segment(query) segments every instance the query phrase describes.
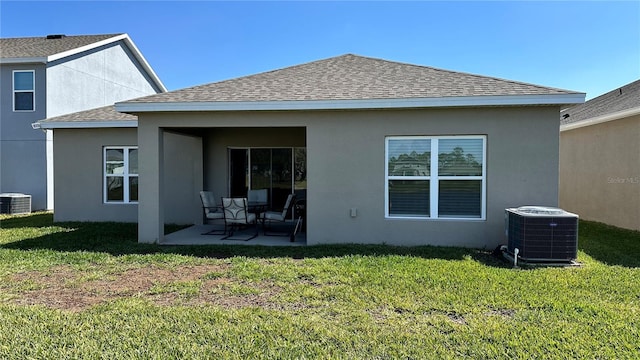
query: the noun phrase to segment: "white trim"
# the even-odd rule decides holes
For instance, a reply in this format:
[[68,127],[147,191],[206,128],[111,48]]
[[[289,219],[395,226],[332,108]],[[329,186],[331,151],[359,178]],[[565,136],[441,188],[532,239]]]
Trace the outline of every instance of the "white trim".
[[[36,81],[35,70],[12,70],[12,108],[13,112],[21,112],[23,113],[28,112],[28,113],[36,111]],[[15,73],[26,73],[28,72],[32,73],[32,90],[16,90],[15,81]],[[29,93],[30,91],[33,95],[32,102],[32,109],[28,110],[16,110],[15,97],[16,93]]]
[[573,123],[562,125],[560,127],[561,132],[598,124],[613,121],[622,119],[640,114],[640,107],[635,107],[637,108],[632,108],[591,118]]
[[[487,183],[486,164],[486,160],[487,156],[486,151],[487,135],[460,135],[458,136],[389,136],[385,137],[385,193],[384,197],[385,201],[385,219],[429,220],[481,221],[486,220],[486,209],[487,205],[486,192]],[[439,140],[446,139],[482,139],[482,176],[439,176],[438,172],[439,150]],[[439,198],[439,180],[466,180],[481,181],[481,209],[480,217],[466,217],[450,216],[440,217],[438,212]],[[389,176],[389,140],[414,140],[416,139],[426,139],[430,140],[431,161],[430,162],[430,176]],[[429,197],[430,203],[429,216],[393,215],[389,214],[389,180],[429,180]]]
[[117,121],[59,121],[61,122],[51,121],[38,122],[31,124],[34,129],[38,128],[42,129],[87,128],[136,128],[138,124],[137,120],[121,120]]
[[62,52],[51,55],[47,57],[47,61],[50,62],[58,60],[66,57],[71,56],[90,50],[109,44],[122,40],[129,36],[126,34],[121,34],[96,42],[91,43],[84,46],[79,47],[75,48]]
[[128,35],[124,33],[124,40],[126,44],[130,47],[138,61],[140,62],[142,66],[147,72],[156,85],[158,86],[161,92],[166,92],[168,91],[166,87],[142,54],[134,43]]
[[579,104],[584,102],[585,94],[579,93],[569,94],[535,95],[476,96],[469,96],[430,98],[373,99],[351,100],[343,100],[261,101],[180,102],[126,102],[115,103],[116,111],[128,113],[167,111],[248,111],[271,110],[320,110],[343,109],[377,109],[400,108],[451,107],[486,106],[550,105],[573,104]]

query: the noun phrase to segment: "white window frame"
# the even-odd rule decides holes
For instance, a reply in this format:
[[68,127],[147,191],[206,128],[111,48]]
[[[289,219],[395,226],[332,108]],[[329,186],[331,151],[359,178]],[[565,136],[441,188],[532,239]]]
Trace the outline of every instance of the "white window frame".
[[[460,135],[458,136],[386,136],[385,141],[385,218],[392,219],[415,219],[471,221],[486,221],[486,157],[487,135]],[[448,139],[482,139],[482,176],[439,176],[438,170],[439,140],[445,140]],[[481,212],[480,217],[440,217],[438,213],[439,197],[439,180],[481,180]],[[430,174],[427,176],[389,176],[389,140],[430,140],[431,151],[430,166]],[[429,180],[429,193],[430,207],[429,216],[423,216],[393,215],[389,213],[389,180]]]
[[[138,173],[134,174],[129,173],[129,150],[138,150],[138,146],[105,146],[103,149],[103,156],[102,160],[103,164],[103,204],[137,204],[139,200],[131,201],[130,198],[130,178],[138,178],[139,174]],[[107,150],[123,150],[123,174],[107,174]],[[123,200],[108,200],[108,191],[107,186],[108,182],[107,177],[123,177]]]
[[[32,112],[36,111],[35,76],[35,70],[12,70],[12,96],[13,112]],[[33,83],[32,84],[32,90],[17,90],[15,84],[15,73],[24,73],[29,72],[33,74],[32,79]],[[17,110],[15,102],[15,94],[18,93],[29,93],[29,92],[33,93],[33,101],[31,110]]]

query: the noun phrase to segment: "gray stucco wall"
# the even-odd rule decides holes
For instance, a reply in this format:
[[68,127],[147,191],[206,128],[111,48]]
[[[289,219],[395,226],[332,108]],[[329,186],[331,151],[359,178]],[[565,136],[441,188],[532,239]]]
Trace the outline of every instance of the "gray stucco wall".
[[[147,148],[140,161],[150,163],[145,178],[149,183],[148,193],[143,195],[147,201],[139,213],[139,241],[154,242],[161,238],[158,217],[164,218],[163,212],[181,211],[168,208],[155,194],[163,187],[154,172],[161,168],[155,165],[158,149],[162,148],[159,136],[163,127],[203,128],[214,127],[205,143],[215,140],[217,128],[234,128],[239,131],[255,127],[296,127],[306,129],[307,165],[307,244],[332,243],[383,243],[399,245],[457,245],[491,249],[504,241],[504,208],[525,205],[558,206],[558,125],[559,107],[530,107],[356,111],[277,112],[141,114],[139,140]],[[397,135],[487,135],[487,214],[485,221],[384,219],[385,157],[385,137]],[[220,155],[205,155],[207,172],[226,173],[227,164],[218,160]],[[208,145],[204,149],[220,152],[224,146]],[[350,217],[350,208],[357,208],[358,217]],[[212,186],[217,189],[222,187],[215,181]],[[232,145],[233,141],[224,141],[229,146],[242,146]]]
[[[54,172],[56,186],[54,191],[56,206],[54,213],[54,221],[103,221],[138,222],[138,204],[126,204],[104,203],[103,194],[103,150],[105,146],[137,146],[137,129],[132,128],[110,129],[55,129],[54,155],[56,164]],[[164,174],[167,192],[164,198],[167,208],[182,210],[167,212],[166,223],[191,224],[203,217],[198,193],[202,188],[202,138],[167,132],[165,136],[165,167],[173,170]],[[141,181],[140,188],[145,185]]]
[[[45,209],[47,193],[46,184],[47,175],[46,170],[46,134],[42,131],[32,129],[31,124],[46,117],[47,110],[46,103],[46,72],[44,64],[30,64],[8,65],[0,65],[0,192],[18,192],[32,195],[32,209]],[[35,70],[35,111],[13,112],[13,70]]]
[[629,229],[640,230],[640,115],[636,116],[561,132],[560,141],[560,206],[579,215],[583,219],[597,221]]
[[137,221],[137,204],[105,204],[103,200],[103,146],[135,146],[137,142],[137,132],[135,128],[127,129],[55,129],[54,156],[55,165],[54,170],[55,187],[54,194],[56,207],[54,213],[54,221],[108,221],[131,222]]
[[199,193],[203,188],[203,161],[202,138],[198,136],[192,136],[176,133],[164,132],[164,168],[169,170],[165,172],[164,181],[165,185],[164,204],[167,209],[173,209],[177,211],[165,211],[165,223],[184,224],[194,224],[202,223],[203,215]]

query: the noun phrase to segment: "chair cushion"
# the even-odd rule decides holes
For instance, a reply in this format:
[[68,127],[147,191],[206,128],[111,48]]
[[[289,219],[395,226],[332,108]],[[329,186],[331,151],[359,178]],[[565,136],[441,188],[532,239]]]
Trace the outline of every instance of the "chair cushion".
[[273,212],[269,211],[264,213],[263,212],[262,218],[269,220],[284,221],[284,217],[282,213],[283,212]]
[[224,213],[220,211],[215,211],[217,212],[207,212],[206,214],[206,218],[209,219],[224,219]]

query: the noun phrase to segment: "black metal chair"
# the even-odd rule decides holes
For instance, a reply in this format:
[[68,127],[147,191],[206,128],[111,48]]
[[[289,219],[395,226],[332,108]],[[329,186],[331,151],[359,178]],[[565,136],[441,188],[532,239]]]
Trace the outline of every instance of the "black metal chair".
[[[200,196],[203,208],[204,217],[205,223],[219,221],[224,227],[224,213],[221,206],[216,205],[214,196],[212,192],[206,191],[200,191]],[[210,231],[202,234],[205,235],[224,235],[226,226],[221,230],[216,230],[215,226],[214,229]]]
[[263,224],[263,231],[265,236],[289,236],[293,238],[296,229],[296,225],[300,220],[292,222],[291,230],[287,233],[278,232],[274,232],[268,233],[268,229],[272,226],[273,223],[279,223],[286,224],[288,214],[290,214],[295,204],[295,194],[289,194],[285,203],[284,207],[282,211],[267,211],[260,214],[260,218]]
[[[228,232],[226,236],[221,239],[238,240],[242,240],[247,241],[255,238],[258,234],[257,219],[256,215],[248,212],[247,198],[222,198],[222,206],[224,214],[225,226],[225,232]],[[235,232],[243,228],[254,226],[256,231],[249,238],[232,238]]]

